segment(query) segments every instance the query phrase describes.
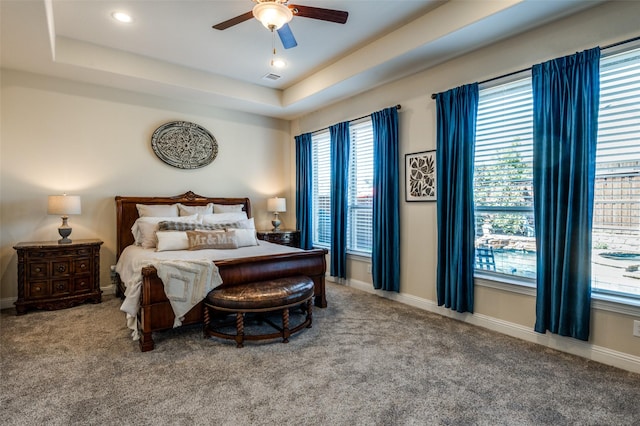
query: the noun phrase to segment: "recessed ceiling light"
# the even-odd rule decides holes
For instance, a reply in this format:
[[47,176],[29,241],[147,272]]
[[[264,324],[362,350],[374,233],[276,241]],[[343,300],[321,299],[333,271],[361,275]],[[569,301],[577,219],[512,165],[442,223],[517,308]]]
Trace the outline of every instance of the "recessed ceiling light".
[[132,22],[132,17],[128,14],[124,12],[114,12],[110,15],[119,22],[128,23]]

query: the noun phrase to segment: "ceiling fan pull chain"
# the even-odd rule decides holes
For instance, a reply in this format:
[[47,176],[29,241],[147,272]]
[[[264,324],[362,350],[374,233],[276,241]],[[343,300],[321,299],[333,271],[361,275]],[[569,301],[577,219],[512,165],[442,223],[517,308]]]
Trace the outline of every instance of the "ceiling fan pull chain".
[[273,57],[274,59],[276,55],[275,38],[275,32],[272,28],[271,32],[272,34],[272,49]]

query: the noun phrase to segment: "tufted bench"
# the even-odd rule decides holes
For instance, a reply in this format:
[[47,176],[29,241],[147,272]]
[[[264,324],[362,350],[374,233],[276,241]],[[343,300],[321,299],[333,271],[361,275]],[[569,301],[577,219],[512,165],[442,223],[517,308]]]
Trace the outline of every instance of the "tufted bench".
[[[314,283],[308,276],[294,276],[213,289],[204,300],[204,326],[203,330],[205,338],[213,336],[228,339],[235,339],[238,348],[243,347],[244,340],[256,340],[271,339],[281,337],[284,343],[288,343],[289,336],[305,328],[310,328],[312,324],[312,300],[314,293]],[[245,335],[244,322],[246,313],[262,313],[282,310],[282,327],[265,318],[264,321],[277,330],[276,333],[257,334]],[[235,325],[236,329],[235,335],[222,332],[212,321],[216,311],[236,313]],[[289,323],[289,308],[302,304],[306,312],[305,320],[291,329]]]

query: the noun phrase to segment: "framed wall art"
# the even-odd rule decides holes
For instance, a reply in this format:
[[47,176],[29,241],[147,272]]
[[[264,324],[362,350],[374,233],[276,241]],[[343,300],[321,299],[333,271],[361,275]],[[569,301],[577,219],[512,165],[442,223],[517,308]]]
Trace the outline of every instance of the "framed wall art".
[[407,202],[418,201],[437,201],[436,157],[436,150],[405,154],[405,194]]

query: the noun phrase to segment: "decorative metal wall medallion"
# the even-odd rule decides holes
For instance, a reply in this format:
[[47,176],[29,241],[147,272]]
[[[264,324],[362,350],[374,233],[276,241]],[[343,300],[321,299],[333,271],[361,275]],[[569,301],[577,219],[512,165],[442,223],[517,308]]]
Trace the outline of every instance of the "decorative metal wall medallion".
[[166,123],[155,130],[152,136],[151,141],[152,148],[156,155],[164,162],[174,167],[185,169],[193,169],[202,167],[208,165],[216,158],[218,151],[218,147],[216,139],[204,128],[194,123],[181,121]]

